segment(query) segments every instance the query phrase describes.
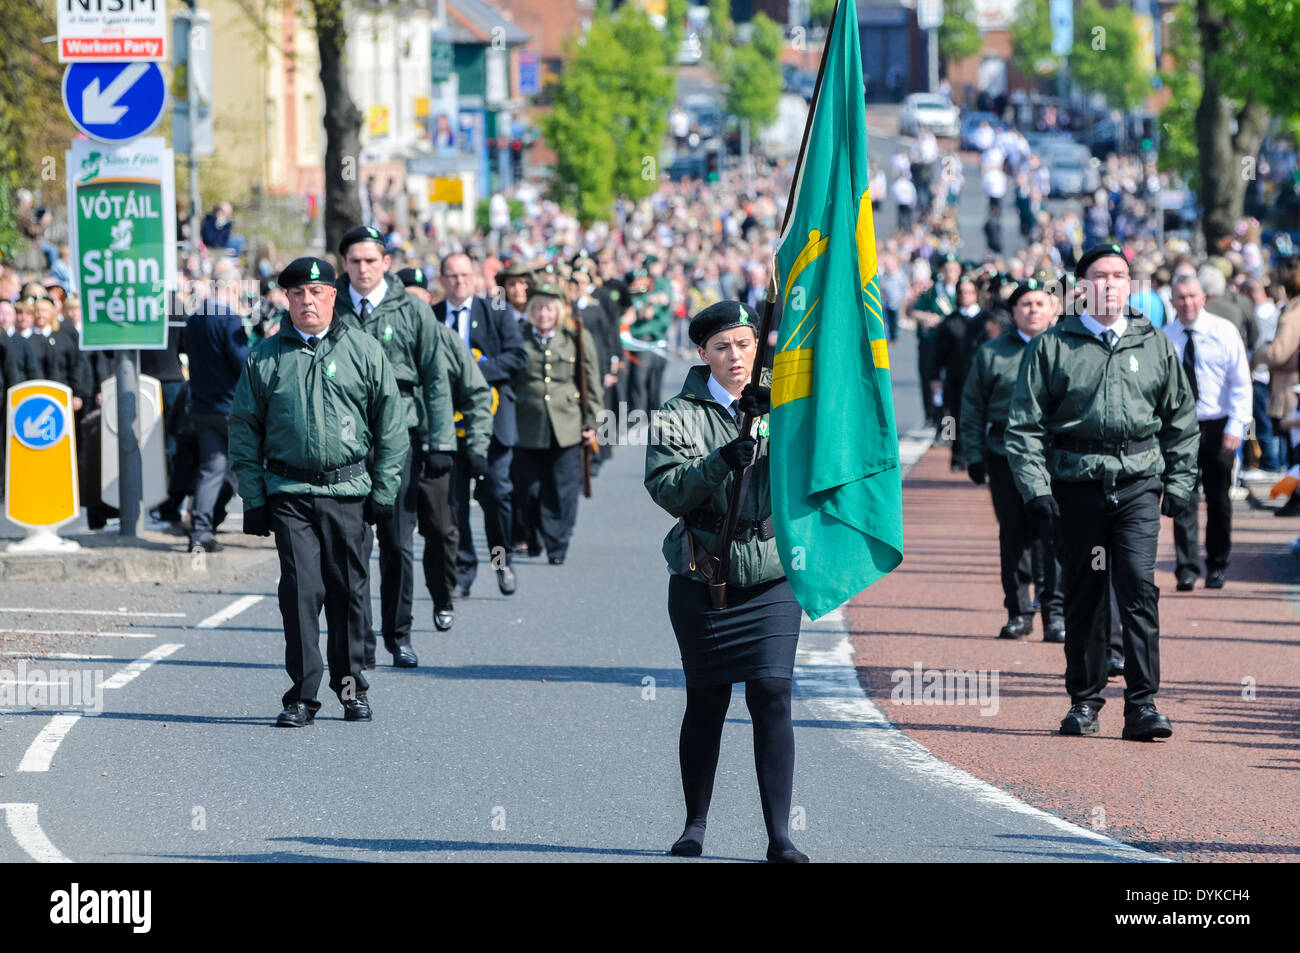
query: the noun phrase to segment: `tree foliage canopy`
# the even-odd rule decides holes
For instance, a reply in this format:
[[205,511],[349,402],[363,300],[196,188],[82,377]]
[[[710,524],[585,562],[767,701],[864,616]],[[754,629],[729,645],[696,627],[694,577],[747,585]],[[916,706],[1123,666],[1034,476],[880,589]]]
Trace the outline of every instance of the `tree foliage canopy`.
[[974,19],[974,8],[971,0],[945,0],[944,20],[938,31],[938,45],[944,60],[949,63],[963,60],[980,52],[983,42]]

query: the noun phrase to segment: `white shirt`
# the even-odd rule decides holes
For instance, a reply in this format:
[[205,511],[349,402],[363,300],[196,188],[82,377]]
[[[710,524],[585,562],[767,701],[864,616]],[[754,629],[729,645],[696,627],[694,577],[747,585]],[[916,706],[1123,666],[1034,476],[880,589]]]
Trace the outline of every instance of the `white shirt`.
[[452,329],[457,331],[468,349],[472,349],[470,343],[470,315],[472,311],[473,295],[464,301],[459,307],[453,306],[449,299],[446,303],[446,322]]
[[370,303],[370,310],[372,314],[386,294],[387,284],[385,279],[381,279],[380,283],[368,294],[363,296],[349,284],[349,292],[354,311],[359,317],[362,313],[362,301],[367,299]]
[[1127,318],[1121,314],[1110,327],[1103,325],[1087,312],[1080,313],[1080,319],[1086,329],[1105,343],[1104,333],[1108,330],[1113,330],[1116,335],[1116,345],[1127,329]]
[[[1202,421],[1229,418],[1225,433],[1241,438],[1253,417],[1253,397],[1252,382],[1245,347],[1235,326],[1226,319],[1202,310],[1190,328],[1195,338],[1195,368],[1198,391],[1197,420]],[[1163,330],[1172,342],[1181,362],[1187,340],[1187,330],[1179,319],[1175,319],[1164,326]]]
[[[313,335],[300,329],[290,321],[290,323],[304,342],[307,342]],[[318,341],[322,339],[327,335],[329,329],[328,326],[315,336]]]
[[722,406],[732,417],[737,420],[738,408],[734,413],[731,407],[732,402],[737,400],[739,395],[731,395],[710,373],[707,383],[708,388],[714,400]]
[[1027,334],[1021,329],[1017,328],[1017,333],[1022,339],[1026,344],[1033,342],[1033,337]]

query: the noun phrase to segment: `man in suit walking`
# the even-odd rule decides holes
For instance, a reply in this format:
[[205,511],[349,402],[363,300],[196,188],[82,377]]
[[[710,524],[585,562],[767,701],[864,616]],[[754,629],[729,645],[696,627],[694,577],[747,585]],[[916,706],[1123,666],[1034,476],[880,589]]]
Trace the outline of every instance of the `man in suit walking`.
[[458,595],[467,598],[476,577],[478,561],[469,522],[469,487],[471,476],[478,477],[474,495],[484,512],[484,528],[500,591],[506,596],[515,593],[517,585],[511,555],[512,485],[510,475],[512,453],[517,437],[514,394],[510,379],[528,364],[518,325],[505,309],[494,309],[483,299],[473,295],[474,267],[467,254],[455,253],[442,260],[441,276],[447,299],[434,307],[436,317],[457,333],[475,359],[486,381],[498,392],[499,402],[494,418],[486,474],[472,474],[468,459],[457,456],[453,488],[459,531],[459,550],[457,558]]

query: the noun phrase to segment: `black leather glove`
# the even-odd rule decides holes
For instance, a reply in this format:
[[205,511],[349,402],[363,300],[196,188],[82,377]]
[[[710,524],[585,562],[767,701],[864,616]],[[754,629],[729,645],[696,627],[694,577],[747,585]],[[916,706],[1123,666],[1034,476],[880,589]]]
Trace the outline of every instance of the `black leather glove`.
[[259,507],[245,510],[243,516],[243,532],[248,535],[262,537],[271,536],[270,515],[269,507],[264,505]]
[[1163,495],[1161,503],[1161,511],[1162,515],[1173,518],[1180,516],[1189,508],[1189,500],[1175,496],[1173,496],[1166,492]]
[[755,438],[743,434],[719,450],[721,456],[731,469],[738,470],[752,465],[756,457],[757,444]]
[[466,453],[471,474],[474,478],[479,479],[487,476],[489,472],[489,464],[487,458],[480,454],[470,451]]
[[450,472],[454,464],[454,459],[451,454],[443,452],[427,452],[424,459],[424,476],[431,478],[441,477]]
[[771,409],[771,388],[760,385],[756,387],[751,383],[745,386],[739,399],[738,408],[741,412],[753,416],[759,416],[769,413]]
[[1060,517],[1059,505],[1052,495],[1043,495],[1030,500],[1026,505],[1027,512],[1036,522],[1043,523],[1050,522]]
[[970,480],[977,485],[983,485],[986,481],[986,467],[983,461],[969,463],[966,469]]
[[367,497],[364,503],[363,512],[364,521],[368,524],[374,524],[392,516],[395,507],[391,504],[379,504],[371,497]]

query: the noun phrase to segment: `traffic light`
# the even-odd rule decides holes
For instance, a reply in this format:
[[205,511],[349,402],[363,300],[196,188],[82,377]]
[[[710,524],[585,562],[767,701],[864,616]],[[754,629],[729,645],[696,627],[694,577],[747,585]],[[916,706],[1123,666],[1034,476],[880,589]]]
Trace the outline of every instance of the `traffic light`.
[[512,176],[515,182],[520,182],[523,178],[523,142],[517,138],[512,140],[510,144],[511,152]]

